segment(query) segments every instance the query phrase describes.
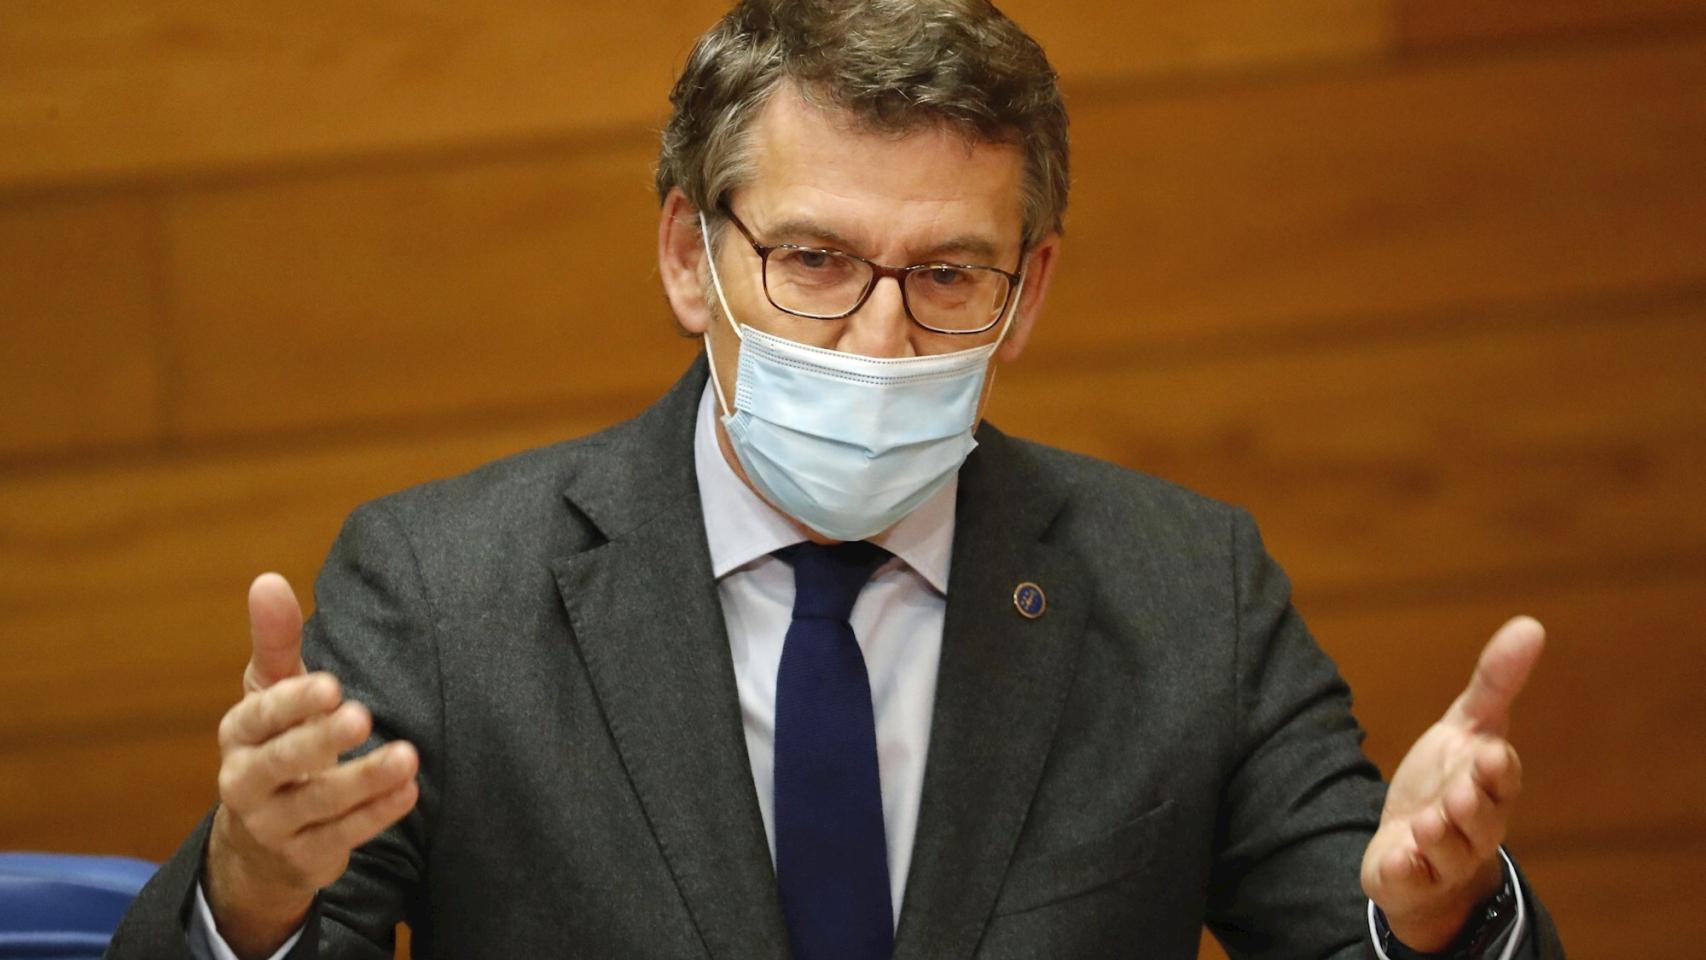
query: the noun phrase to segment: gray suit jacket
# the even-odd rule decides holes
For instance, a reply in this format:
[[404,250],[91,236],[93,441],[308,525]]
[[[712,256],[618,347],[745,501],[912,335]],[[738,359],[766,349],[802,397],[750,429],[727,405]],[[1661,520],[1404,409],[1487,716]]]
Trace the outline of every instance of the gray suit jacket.
[[[708,555],[693,465],[694,412],[706,377],[703,362],[640,417],[591,437],[527,453],[363,506],[350,517],[322,572],[304,648],[311,666],[330,670],[375,713],[378,739],[407,738],[421,749],[421,802],[403,822],[355,853],[349,872],[320,896],[295,957],[388,957],[397,922],[410,922],[417,957],[785,958],[787,939],[745,749],[731,659]],[[1289,604],[1289,587],[1244,513],[1106,463],[1006,437],[986,424],[963,470],[937,697],[915,851],[897,935],[896,958],[1192,958],[1205,920],[1239,958],[1371,956],[1357,866],[1378,817],[1383,785],[1363,754],[1346,687]],[[115,939],[110,957],[185,957],[184,922],[205,850],[206,820],[142,894]],[[1035,621],[1018,615],[1012,593],[1022,580],[1042,586],[1048,607]],[[1522,956],[1556,956],[1555,933],[1531,898],[1534,933]]]

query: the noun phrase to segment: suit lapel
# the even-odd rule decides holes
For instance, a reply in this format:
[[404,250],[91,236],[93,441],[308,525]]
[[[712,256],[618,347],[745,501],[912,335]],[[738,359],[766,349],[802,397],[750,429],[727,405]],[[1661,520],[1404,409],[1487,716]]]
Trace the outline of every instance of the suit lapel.
[[[962,469],[941,659],[918,830],[897,939],[895,960],[937,960],[972,956],[986,925],[1037,786],[1076,665],[1079,642],[1085,628],[1089,595],[1075,560],[1044,537],[1066,497],[1059,484],[991,427],[979,431],[980,446]],[[1035,620],[1022,616],[1014,603],[1015,586],[1029,580],[1046,593],[1047,609]]]
[[729,648],[709,558],[693,465],[694,410],[706,376],[702,360],[667,396],[638,419],[612,431],[589,449],[566,498],[602,532],[604,541],[555,563],[554,570],[580,653],[635,792],[710,955],[728,960],[786,956],[786,936],[748,759]]

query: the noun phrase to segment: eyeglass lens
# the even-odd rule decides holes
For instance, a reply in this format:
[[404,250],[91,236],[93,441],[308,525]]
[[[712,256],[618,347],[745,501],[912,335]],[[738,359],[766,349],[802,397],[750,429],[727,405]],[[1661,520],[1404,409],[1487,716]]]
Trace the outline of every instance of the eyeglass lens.
[[[838,317],[854,310],[872,283],[873,267],[863,260],[833,251],[782,246],[771,250],[766,265],[765,283],[770,299],[781,310],[818,317]],[[1002,272],[988,269],[937,264],[905,272],[905,298],[915,320],[928,327],[950,331],[973,331],[987,328],[1006,303],[1010,281]]]

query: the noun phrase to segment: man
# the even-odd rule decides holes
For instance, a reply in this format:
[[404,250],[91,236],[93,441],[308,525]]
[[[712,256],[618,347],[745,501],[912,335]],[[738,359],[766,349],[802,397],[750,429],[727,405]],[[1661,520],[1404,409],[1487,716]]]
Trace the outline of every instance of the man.
[[1504,722],[1542,644],[1538,624],[1518,618],[1494,636],[1464,694],[1408,754],[1388,793],[1363,755],[1344,686],[1289,604],[1287,584],[1243,513],[1109,465],[1006,437],[980,421],[996,363],[1017,360],[1040,314],[1058,259],[1067,185],[1066,116],[1042,50],[994,9],[976,0],[747,0],[702,37],[675,89],[660,162],[659,274],[680,326],[705,340],[706,358],[636,421],[376,502],[355,511],[328,559],[307,630],[287,584],[261,577],[250,592],[254,650],[243,699],[221,723],[220,805],[144,893],[115,939],[111,956],[388,956],[396,923],[409,922],[417,955],[755,958],[1192,957],[1205,921],[1236,957],[1561,956],[1554,931],[1500,848],[1521,777]]

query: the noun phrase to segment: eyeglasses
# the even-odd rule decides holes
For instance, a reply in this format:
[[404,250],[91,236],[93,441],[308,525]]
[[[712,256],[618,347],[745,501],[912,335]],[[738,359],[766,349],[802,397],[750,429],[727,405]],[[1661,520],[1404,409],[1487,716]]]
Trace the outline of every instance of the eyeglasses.
[[1003,315],[1021,276],[990,266],[932,262],[893,268],[841,251],[790,244],[762,245],[724,202],[717,205],[761,259],[764,291],[771,304],[785,313],[808,319],[835,320],[847,317],[864,305],[879,280],[892,276],[899,284],[907,317],[919,326],[936,333],[961,335],[982,333],[994,327]]

